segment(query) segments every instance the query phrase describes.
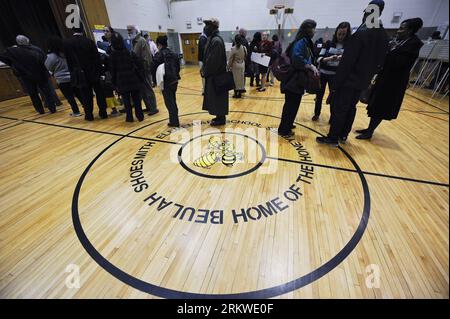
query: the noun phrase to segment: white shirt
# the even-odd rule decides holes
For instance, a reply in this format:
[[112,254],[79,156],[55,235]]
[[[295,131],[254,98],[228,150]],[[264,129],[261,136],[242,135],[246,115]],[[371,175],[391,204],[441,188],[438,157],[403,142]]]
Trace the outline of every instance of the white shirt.
[[150,41],[149,42],[150,50],[153,57],[158,51],[158,49],[155,43],[156,42]]

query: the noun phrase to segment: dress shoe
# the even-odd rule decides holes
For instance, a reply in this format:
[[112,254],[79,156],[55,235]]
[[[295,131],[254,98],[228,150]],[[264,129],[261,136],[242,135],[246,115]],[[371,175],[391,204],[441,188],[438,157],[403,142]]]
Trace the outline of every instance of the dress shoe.
[[157,108],[156,110],[148,111],[147,112],[149,113],[146,113],[150,116],[154,115],[159,113],[159,111]]
[[340,146],[338,140],[332,138],[326,137],[317,137],[316,139],[317,143],[331,146],[336,147]]
[[210,124],[210,125],[214,127],[215,126],[222,126],[226,124],[225,121],[221,120],[219,120],[213,119]]
[[366,132],[356,137],[356,139],[361,140],[370,140],[372,137],[372,133],[368,132]]

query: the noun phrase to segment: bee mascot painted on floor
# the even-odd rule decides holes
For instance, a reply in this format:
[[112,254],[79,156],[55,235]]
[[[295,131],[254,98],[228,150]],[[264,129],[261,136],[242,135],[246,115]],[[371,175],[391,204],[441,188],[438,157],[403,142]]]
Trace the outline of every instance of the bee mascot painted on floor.
[[201,156],[201,157],[194,161],[194,166],[202,168],[209,169],[215,164],[220,162],[224,165],[228,167],[233,167],[238,160],[243,160],[243,153],[237,153],[234,144],[227,140],[217,136],[214,136],[209,139],[208,149],[206,153]]

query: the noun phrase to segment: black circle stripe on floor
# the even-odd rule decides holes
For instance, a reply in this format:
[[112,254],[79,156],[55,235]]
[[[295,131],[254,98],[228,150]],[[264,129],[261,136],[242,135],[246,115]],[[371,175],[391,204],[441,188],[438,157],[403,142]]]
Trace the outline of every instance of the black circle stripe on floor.
[[[93,165],[109,150],[116,144],[132,134],[149,126],[169,120],[165,119],[151,123],[133,131],[125,136],[121,137],[109,145],[96,156],[86,168],[78,181],[73,195],[72,204],[72,219],[75,231],[82,245],[89,255],[104,269],[109,273],[124,283],[146,293],[163,298],[184,299],[194,299],[198,298],[207,299],[215,298],[234,299],[256,299],[276,297],[293,291],[303,287],[319,279],[337,267],[340,263],[346,259],[359,243],[367,227],[370,215],[371,200],[370,193],[367,181],[361,169],[354,159],[343,149],[339,147],[339,149],[349,160],[356,170],[360,179],[363,192],[364,203],[362,215],[358,226],[354,234],[345,246],[332,258],[318,268],[307,274],[289,282],[273,287],[259,290],[240,293],[226,294],[204,294],[179,291],[158,286],[139,279],[125,272],[117,267],[100,254],[87,237],[80,220],[78,203],[81,189],[85,179]],[[233,113],[252,114],[280,119],[281,118],[272,115],[241,111],[230,111]],[[294,123],[317,134],[323,136],[322,134],[300,123]],[[180,117],[198,114],[205,114],[205,112],[199,112],[182,115]]]

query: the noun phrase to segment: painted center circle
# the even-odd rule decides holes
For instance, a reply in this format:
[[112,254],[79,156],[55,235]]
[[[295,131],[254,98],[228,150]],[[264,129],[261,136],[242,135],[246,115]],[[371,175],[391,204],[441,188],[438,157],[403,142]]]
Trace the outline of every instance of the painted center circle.
[[259,141],[254,138],[243,134],[226,132],[228,133],[210,133],[195,137],[181,146],[178,153],[178,160],[181,166],[190,173],[201,177],[215,179],[225,179],[238,178],[250,174],[254,172],[263,165],[266,159],[266,152],[265,148]]

